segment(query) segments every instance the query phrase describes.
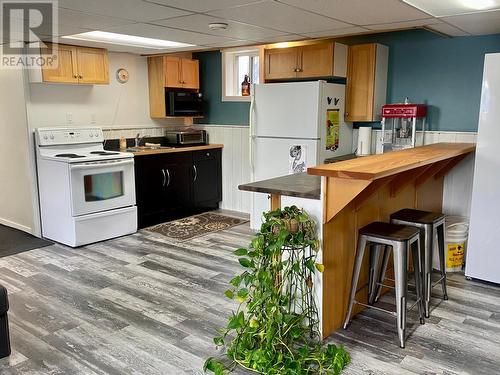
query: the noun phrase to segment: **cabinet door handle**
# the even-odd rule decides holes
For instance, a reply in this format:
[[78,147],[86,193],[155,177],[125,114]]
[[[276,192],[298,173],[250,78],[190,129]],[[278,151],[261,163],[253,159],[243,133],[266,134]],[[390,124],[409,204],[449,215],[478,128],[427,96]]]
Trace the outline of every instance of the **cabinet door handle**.
[[171,177],[170,174],[169,169],[166,169],[168,179],[167,180],[167,185],[165,186],[169,187],[171,181]]
[[197,169],[196,165],[193,164],[193,169],[195,174],[194,175],[193,181],[194,183],[197,179]]
[[167,177],[166,176],[165,170],[163,169],[162,168],[162,173],[163,177],[162,186],[165,187]]

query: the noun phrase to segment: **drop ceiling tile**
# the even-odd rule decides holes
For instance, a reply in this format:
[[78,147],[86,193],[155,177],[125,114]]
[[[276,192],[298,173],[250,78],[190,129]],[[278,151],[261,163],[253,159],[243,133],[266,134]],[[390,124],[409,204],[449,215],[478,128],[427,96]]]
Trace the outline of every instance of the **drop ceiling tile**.
[[299,8],[311,11],[343,21],[357,25],[363,25],[398,22],[418,19],[429,18],[427,14],[418,10],[417,9],[398,0],[316,0],[312,1],[296,0],[279,0],[280,2],[295,6]]
[[178,8],[190,11],[199,12],[205,12],[213,10],[225,9],[258,2],[262,1],[264,0],[143,0],[146,2],[155,3]]
[[481,11],[496,10],[500,9],[500,0],[463,0],[459,1],[455,0],[402,0],[405,2],[434,16],[440,17],[457,15]]
[[441,22],[435,18],[428,18],[424,19],[408,21],[389,23],[369,25],[363,26],[367,29],[372,30],[392,30],[405,29],[419,27],[436,24],[438,24]]
[[240,7],[221,10],[210,12],[211,15],[247,23],[297,34],[302,34],[322,30],[347,27],[351,25],[320,15],[311,13],[273,1],[262,2]]
[[139,0],[84,0],[58,0],[59,8],[75,10],[106,16],[121,18],[143,22],[156,19],[163,19],[185,15],[189,14],[189,12],[160,5],[146,2]]
[[[248,40],[253,40],[275,36],[285,35],[286,33],[280,31],[268,29],[243,23],[231,21],[221,18],[200,14],[193,15],[164,20],[154,21],[152,23],[174,28],[220,36]],[[209,30],[208,24],[215,22],[224,22],[228,24],[228,28],[225,30]]]
[[244,40],[237,40],[239,41],[234,41],[218,43],[210,44],[205,45],[205,48],[220,48],[231,47],[248,46],[257,45],[258,43],[254,41]]
[[451,25],[444,23],[440,23],[442,24],[438,24],[430,25],[428,27],[429,29],[434,30],[440,33],[450,36],[465,36],[470,35],[470,34]]
[[204,45],[227,42],[228,42],[239,38],[230,38],[219,36],[210,35],[175,29],[162,26],[140,23],[136,23],[123,26],[119,26],[106,29],[106,31],[144,37],[161,39],[197,45]]
[[342,29],[326,30],[310,33],[303,34],[305,35],[312,38],[316,38],[329,37],[349,35],[353,35],[368,32],[368,30],[362,27],[354,26],[351,27],[343,28]]
[[92,30],[100,30],[111,27],[128,24],[132,21],[118,18],[97,15],[84,12],[70,10],[64,9],[59,9],[58,16],[58,25],[65,25]]
[[280,36],[272,37],[271,37],[256,41],[259,43],[275,43],[282,42],[297,41],[301,40],[308,39],[308,37],[303,35],[293,34],[288,34]]
[[478,35],[493,34],[500,33],[500,11],[488,11],[490,12],[485,12],[449,17],[444,17],[441,19],[471,34]]

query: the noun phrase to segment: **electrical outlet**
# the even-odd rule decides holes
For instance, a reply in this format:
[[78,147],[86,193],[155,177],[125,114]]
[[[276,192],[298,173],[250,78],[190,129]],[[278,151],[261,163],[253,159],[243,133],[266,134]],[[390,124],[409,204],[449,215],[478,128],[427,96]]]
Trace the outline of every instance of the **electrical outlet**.
[[97,120],[96,122],[96,115],[97,114],[93,113],[91,115],[91,124],[96,124]]
[[66,115],[66,121],[68,125],[72,124],[73,122],[73,114],[71,112],[67,112]]

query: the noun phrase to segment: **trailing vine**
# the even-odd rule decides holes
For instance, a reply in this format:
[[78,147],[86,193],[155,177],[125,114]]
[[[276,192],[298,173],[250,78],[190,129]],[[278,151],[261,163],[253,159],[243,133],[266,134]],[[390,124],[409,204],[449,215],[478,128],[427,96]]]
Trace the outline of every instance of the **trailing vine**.
[[226,327],[220,330],[220,336],[214,337],[214,342],[218,347],[224,346],[228,359],[210,357],[205,361],[204,370],[220,375],[230,371],[239,366],[257,373],[273,375],[339,374],[350,360],[348,353],[341,347],[337,347],[333,344],[323,345],[319,331],[318,311],[314,297],[314,273],[323,271],[323,265],[316,263],[317,251],[319,247],[314,220],[295,206],[291,206],[266,213],[260,231],[252,241],[248,249],[240,247],[234,253],[246,271],[230,280],[231,288],[224,293],[228,298],[237,300],[241,304],[229,319]]

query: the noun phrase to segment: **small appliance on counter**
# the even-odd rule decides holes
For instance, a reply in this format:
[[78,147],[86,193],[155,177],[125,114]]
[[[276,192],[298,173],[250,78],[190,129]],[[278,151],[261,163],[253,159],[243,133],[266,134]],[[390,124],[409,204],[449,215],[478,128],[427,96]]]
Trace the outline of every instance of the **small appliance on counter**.
[[103,147],[104,137],[101,129],[97,127],[79,127],[77,128],[35,128],[36,155],[42,230],[43,237],[74,247],[129,234],[137,231],[137,213],[135,189],[134,158],[132,153],[106,151]]
[[188,129],[176,130],[166,131],[165,136],[168,145],[175,146],[199,145],[203,145],[208,144],[208,135],[205,130],[195,129],[190,128]]
[[[427,113],[427,106],[424,104],[416,104],[408,103],[408,98],[404,104],[387,104],[382,107],[382,127],[381,138],[378,143],[377,152],[378,153],[405,149],[423,145],[423,133],[425,130],[425,124]],[[417,131],[422,132],[422,136],[417,143]]]

